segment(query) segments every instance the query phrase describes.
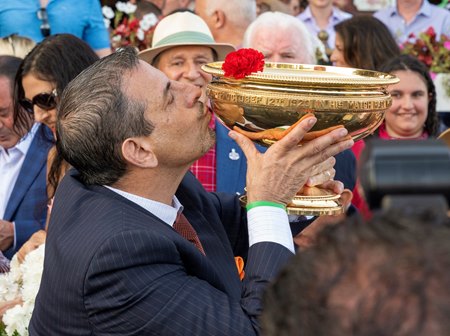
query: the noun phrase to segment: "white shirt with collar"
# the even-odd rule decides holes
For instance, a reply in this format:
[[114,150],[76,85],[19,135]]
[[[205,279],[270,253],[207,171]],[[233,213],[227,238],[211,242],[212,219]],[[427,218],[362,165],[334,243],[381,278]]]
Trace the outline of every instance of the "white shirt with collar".
[[[287,212],[280,208],[268,206],[261,206],[250,209],[247,214],[248,221],[249,241],[250,246],[260,242],[270,242],[277,243],[287,248],[293,253],[295,252],[292,235],[289,223]],[[178,213],[183,211],[183,207],[175,195],[173,198],[172,206],[158,202],[129,193],[123,191],[106,185],[105,187],[147,210],[167,224],[173,226]]]
[[0,189],[0,218],[4,218],[5,211],[10,197],[13,190],[28,151],[40,124],[35,123],[27,134],[14,146],[8,149],[6,149],[0,146],[0,174],[1,178]]

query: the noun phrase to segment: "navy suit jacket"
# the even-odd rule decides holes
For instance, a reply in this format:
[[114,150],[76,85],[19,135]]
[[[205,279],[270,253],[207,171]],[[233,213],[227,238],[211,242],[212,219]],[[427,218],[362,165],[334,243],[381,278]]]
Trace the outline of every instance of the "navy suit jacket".
[[259,332],[258,316],[261,312],[261,295],[267,284],[292,255],[288,249],[275,243],[258,243],[248,249],[245,280],[240,282],[234,259],[235,250],[249,244],[240,233],[247,231],[244,213],[234,195],[207,193],[193,175],[188,173],[183,180],[176,194],[185,208],[184,213],[197,232],[204,248],[206,256],[199,252],[195,246],[183,238],[171,227],[142,208],[110,190],[100,186],[84,186],[77,178],[77,172],[73,170],[65,175],[56,193],[46,245],[43,277],[30,324],[30,335],[253,335]]
[[50,139],[52,138],[50,131],[44,126],[40,125],[29,148],[10,197],[4,215],[4,220],[10,221],[15,223],[16,237],[16,246],[10,248],[3,253],[10,259],[30,237],[35,232],[45,227],[47,208],[46,176],[47,168],[47,157],[49,149],[52,147],[53,143]]
[[[244,188],[246,184],[247,161],[244,154],[237,143],[227,135],[229,131],[220,121],[216,120],[216,191],[221,192],[245,194]],[[356,181],[356,160],[352,151],[348,149],[335,156],[336,160],[335,168],[336,172],[335,179],[344,183],[345,188],[353,191]],[[258,145],[256,145],[260,152],[265,152],[268,148]]]

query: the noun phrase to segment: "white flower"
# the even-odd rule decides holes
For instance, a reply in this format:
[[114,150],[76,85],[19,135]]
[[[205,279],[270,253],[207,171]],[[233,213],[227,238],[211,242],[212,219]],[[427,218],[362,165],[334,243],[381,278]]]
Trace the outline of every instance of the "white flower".
[[109,28],[111,23],[112,22],[108,19],[104,18],[103,21],[104,19],[104,24],[106,28]]
[[139,27],[136,33],[136,37],[141,41],[143,41],[145,37],[145,33],[144,30],[143,30],[140,28]]
[[4,273],[0,275],[0,302],[8,301],[13,300],[19,295],[19,283],[14,279],[17,277],[9,272],[8,273]]
[[158,20],[157,16],[153,13],[151,13],[143,16],[142,20],[140,22],[140,28],[141,28],[145,31],[149,30],[152,27],[157,24]]
[[112,38],[112,42],[116,42],[117,43],[121,41],[121,36],[119,35],[114,35]]
[[112,8],[108,6],[103,6],[102,9],[102,13],[105,18],[109,19],[113,19],[115,15],[115,14]]
[[119,1],[119,2],[116,3],[116,7],[118,10],[127,14],[131,14],[135,12],[137,8],[138,7],[130,2],[124,3]]
[[[17,297],[21,297],[24,304],[19,304],[7,310],[3,316],[3,322],[8,335],[12,335],[15,330],[22,336],[28,336],[28,326],[34,306],[35,300],[40,284],[42,275],[45,250],[45,245],[43,244],[35,250],[27,254],[22,264],[19,264],[14,258],[11,262],[11,271],[0,277],[0,300],[6,296],[11,296],[5,300],[11,300]],[[11,292],[5,294],[6,290]],[[8,289],[3,290],[4,287]]]
[[3,322],[5,325],[5,329],[8,335],[12,335],[16,331],[22,336],[28,336],[28,325],[31,318],[30,308],[25,305],[17,305],[10,309],[6,311],[3,317]]
[[122,12],[125,12],[126,6],[126,4],[124,2],[118,1],[115,5],[117,9],[118,10]]
[[27,254],[24,261],[22,265],[23,282],[22,289],[22,298],[24,302],[29,302],[34,304],[36,296],[40,286],[41,279],[43,268],[44,257],[45,251],[45,245],[43,244],[33,251]]

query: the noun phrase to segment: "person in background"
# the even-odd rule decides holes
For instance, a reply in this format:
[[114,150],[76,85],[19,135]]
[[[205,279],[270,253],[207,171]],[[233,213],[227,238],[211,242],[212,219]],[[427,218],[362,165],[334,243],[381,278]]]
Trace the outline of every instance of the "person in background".
[[[297,63],[315,64],[319,62],[318,55],[324,55],[324,49],[322,44],[317,38],[310,34],[303,23],[297,19],[287,14],[276,12],[267,12],[260,15],[248,28],[244,36],[244,47],[257,49],[263,53],[266,61],[274,62]],[[341,153],[336,156],[335,170],[336,170],[335,180],[342,181],[346,189],[353,190],[356,182],[356,161],[352,152],[349,150]],[[318,54],[317,49],[322,50]]]
[[310,64],[317,64],[321,55],[326,56],[323,44],[317,38],[311,35],[303,23],[290,15],[278,12],[267,12],[258,16],[257,19],[250,24],[245,33],[243,43],[243,47],[256,49],[263,53],[266,61],[273,62],[297,63]]
[[347,20],[343,21],[335,26],[336,34],[336,38],[335,47],[331,56],[331,60],[335,66],[348,67],[378,71],[382,64],[391,59],[400,55],[400,50],[393,36],[387,27],[379,20],[369,15],[359,15]]
[[[376,71],[380,71],[381,66],[390,59],[394,58],[400,55],[400,50],[394,38],[387,27],[381,21],[368,15],[360,15],[351,18],[340,23],[335,26],[336,32],[336,41],[335,48],[330,58],[334,65],[342,67],[349,67]],[[365,218],[369,218],[370,214],[368,207],[362,197],[358,182],[356,187],[353,191],[353,203],[363,215]],[[352,149],[357,161],[365,145],[364,140],[360,140],[355,143]]]
[[296,255],[267,290],[264,299],[264,309],[261,320],[263,334],[267,336],[287,336],[300,334],[306,336],[378,335],[383,336],[409,336],[450,335],[448,316],[450,308],[450,273],[447,269],[450,262],[450,222],[447,216],[429,208],[413,215],[404,209],[393,209],[379,213],[369,222],[363,222],[360,217],[354,216],[337,225],[324,229],[319,235],[315,245]]
[[375,134],[382,139],[426,139],[430,137],[434,138],[438,135],[439,127],[439,122],[436,110],[436,93],[434,84],[429,74],[427,67],[415,57],[410,55],[402,55],[388,61],[384,65],[380,67],[380,71],[393,74],[399,78],[401,82],[389,86],[388,90],[392,98],[392,106],[387,110],[383,124],[378,128]]
[[[263,154],[258,152],[251,141],[237,132],[229,132],[246,154],[249,166],[248,181],[248,214],[244,213],[236,196],[206,192],[188,170],[191,164],[207,152],[215,139],[208,126],[211,116],[206,105],[206,98],[200,87],[170,80],[161,72],[138,58],[132,48],[126,48],[99,61],[75,78],[64,91],[58,111],[57,146],[65,158],[75,169],[65,176],[59,187],[53,208],[46,245],[45,267],[29,330],[31,335],[63,334],[68,335],[82,335],[119,333],[123,335],[142,334],[179,335],[184,334],[207,335],[259,335],[259,317],[261,310],[261,296],[267,284],[293,254],[292,236],[284,206],[311,176],[320,177],[333,191],[342,191],[342,184],[325,177],[332,168],[332,156],[352,145],[353,140],[345,140],[348,133],[345,129],[335,130],[302,146],[297,144],[316,122],[314,116],[305,120]],[[251,232],[244,281],[240,280],[236,267],[231,242],[225,231],[226,226],[241,227],[244,232]]]
[[111,52],[108,32],[105,26],[99,0],[81,0],[77,1],[67,0],[25,0],[23,1],[2,1],[0,8],[0,36],[7,36],[15,33],[30,38],[38,43],[51,34],[66,33],[74,35],[88,43],[100,57],[107,55]]
[[[56,138],[55,130],[57,97],[61,94],[66,85],[81,71],[96,61],[98,57],[86,43],[71,34],[57,34],[47,38],[34,48],[25,58],[18,69],[16,79],[14,91],[14,99],[17,103],[14,108],[14,124],[17,132],[23,132],[28,130],[33,121],[46,126],[48,136],[53,142]],[[45,200],[43,204],[51,203],[58,185],[69,166],[57,152],[54,146],[44,155],[47,162],[44,177]],[[45,242],[46,235],[43,224],[39,231],[35,232],[23,245],[18,252],[19,261],[23,261],[26,254],[35,249]]]
[[7,36],[0,39],[0,55],[8,55],[17,57],[23,59],[36,44],[34,41],[26,37],[20,36],[16,34],[12,34],[14,35]]
[[[68,83],[84,69],[95,62],[98,58],[89,45],[73,35],[67,34],[57,34],[47,38],[34,48],[24,59],[17,73],[14,94],[14,100],[19,103],[15,108],[15,124],[19,130],[25,128],[30,120],[45,124],[52,132],[53,138],[56,139],[56,123],[57,119],[56,112],[57,100]],[[52,199],[55,193],[58,184],[68,167],[58,154],[54,147],[49,153],[48,192],[48,200]]]
[[46,215],[46,162],[47,154],[52,144],[51,136],[46,128],[30,120],[25,127],[20,127],[14,119],[14,108],[21,108],[13,103],[13,93],[14,79],[21,63],[21,59],[13,56],[0,56],[0,82],[1,86],[0,95],[0,174],[1,178],[0,189],[0,250],[4,252],[6,257],[11,258],[30,237],[35,232],[44,228]]
[[[429,27],[433,27],[438,37],[442,34],[450,36],[450,13],[449,11],[429,3],[428,0],[397,0],[395,5],[375,12],[374,16],[385,24],[391,31],[398,43],[403,43],[410,38],[414,40],[421,32],[425,32]],[[413,38],[410,34],[414,34]]]
[[239,49],[241,46],[243,37],[246,29],[256,18],[256,0],[248,0],[244,1],[240,0],[196,0],[195,5],[195,13],[201,17],[207,24],[213,36],[214,40],[218,43],[228,43]]
[[308,0],[308,7],[296,17],[303,22],[311,34],[318,37],[323,41],[326,49],[331,50],[335,43],[335,31],[334,29],[335,25],[353,16],[352,15],[342,11],[336,7],[333,6],[332,0]]

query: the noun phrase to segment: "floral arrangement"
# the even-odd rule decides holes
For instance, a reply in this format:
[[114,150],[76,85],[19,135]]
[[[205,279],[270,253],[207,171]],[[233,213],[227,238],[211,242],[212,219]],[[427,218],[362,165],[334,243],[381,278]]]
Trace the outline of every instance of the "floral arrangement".
[[450,73],[450,36],[441,35],[439,41],[433,27],[429,27],[425,32],[420,33],[417,38],[414,34],[410,34],[407,41],[403,44],[400,47],[403,53],[414,55],[427,66],[430,70],[432,77],[434,77],[436,73]]
[[0,303],[13,300],[17,298],[21,298],[23,302],[9,309],[4,313],[2,321],[0,323],[0,336],[28,336],[28,327],[34,307],[35,299],[40,285],[43,268],[45,244],[42,244],[39,248],[27,254],[22,264],[18,262],[17,256],[12,258],[10,272],[6,273],[0,275]]
[[134,46],[139,50],[143,50],[150,47],[154,29],[159,20],[159,19],[155,14],[151,13],[144,15],[140,21],[135,15],[137,7],[136,5],[129,2],[122,2],[118,1],[115,5],[116,10],[114,11],[111,7],[105,6],[102,7],[102,11],[104,18],[105,25],[110,31],[111,42],[114,50],[127,46]]
[[241,79],[254,72],[263,71],[265,62],[264,61],[264,55],[260,52],[254,49],[250,48],[245,48],[229,53],[225,58],[222,68],[225,77],[232,77],[236,79]]

